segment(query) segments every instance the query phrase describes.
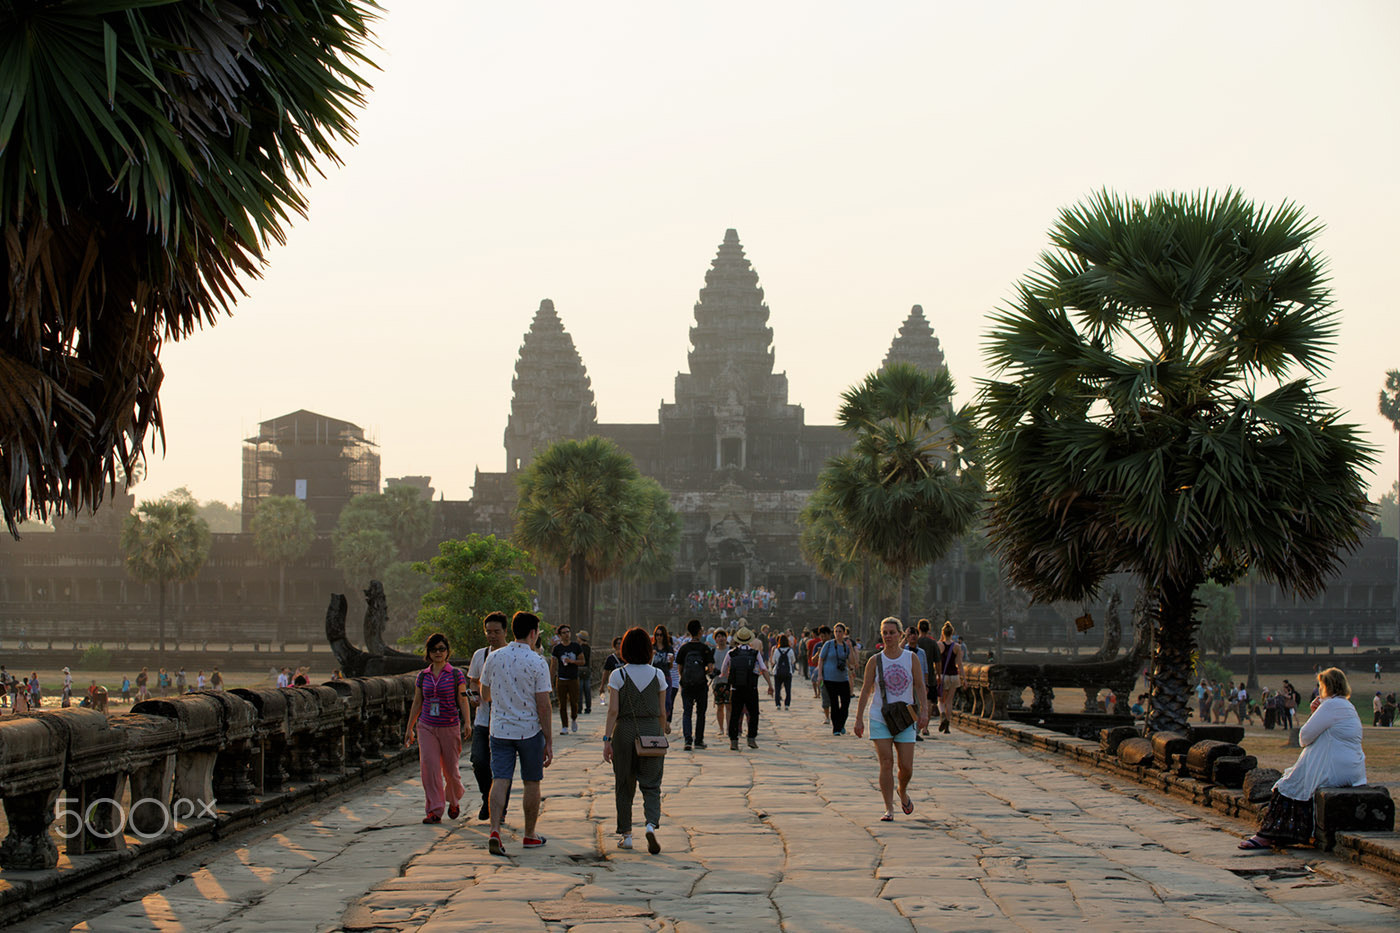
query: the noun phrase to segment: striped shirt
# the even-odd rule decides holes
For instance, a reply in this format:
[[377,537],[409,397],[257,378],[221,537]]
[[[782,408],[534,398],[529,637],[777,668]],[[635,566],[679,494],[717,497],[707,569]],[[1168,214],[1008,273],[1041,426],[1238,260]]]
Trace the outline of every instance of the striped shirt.
[[457,699],[458,691],[465,682],[465,674],[447,662],[441,673],[435,676],[430,666],[419,672],[416,679],[416,686],[422,691],[423,703],[418,720],[425,725],[437,727],[461,725]]

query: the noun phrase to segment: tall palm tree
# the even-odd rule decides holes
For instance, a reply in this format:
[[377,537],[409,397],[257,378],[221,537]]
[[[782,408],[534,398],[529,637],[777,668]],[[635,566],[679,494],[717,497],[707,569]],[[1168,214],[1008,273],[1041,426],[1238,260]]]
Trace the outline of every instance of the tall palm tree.
[[309,550],[315,539],[315,518],[304,501],[292,496],[273,496],[260,501],[251,523],[254,547],[261,558],[277,563],[279,571],[278,612],[279,618],[284,611],[285,569],[287,564],[304,556]]
[[[620,570],[619,576],[627,594],[625,607],[620,605],[619,630],[613,634],[621,634],[629,625],[639,624],[638,604],[640,584],[667,580],[671,577],[679,548],[682,522],[680,517],[671,506],[669,494],[654,478],[641,476],[632,484],[632,495],[637,496],[644,515],[639,524],[637,538],[629,560]],[[596,639],[603,633],[595,633]]]
[[912,571],[940,559],[971,526],[983,499],[980,472],[968,459],[973,443],[973,425],[967,409],[953,410],[953,381],[944,368],[932,374],[909,364],[897,363],[871,375],[844,394],[837,420],[856,438],[850,453],[831,459],[817,480],[836,516],[862,550],[900,579],[900,617],[910,619]]
[[70,0],[0,4],[0,214],[9,285],[0,291],[0,476],[0,509],[12,534],[23,518],[98,506],[107,484],[136,467],[151,429],[161,432],[159,352],[165,339],[178,340],[227,312],[250,276],[259,275],[269,241],[282,241],[290,216],[306,213],[305,188],[317,157],[338,161],[335,145],[355,138],[351,119],[368,86],[357,70],[371,66],[362,54],[377,7],[373,0],[191,0]]
[[516,541],[533,554],[538,564],[557,566],[569,576],[571,583],[569,621],[574,631],[588,630],[591,613],[591,583],[619,571],[636,551],[647,514],[636,485],[639,475],[630,456],[610,440],[594,436],[581,441],[562,440],[541,451],[517,477]]
[[[1379,395],[1379,413],[1387,419],[1395,432],[1400,433],[1400,370],[1391,370],[1387,372],[1385,384]],[[1394,601],[1397,612],[1397,621],[1400,621],[1400,560],[1397,560],[1397,584],[1395,590]],[[1397,485],[1397,500],[1400,500],[1400,485]],[[1400,534],[1397,534],[1397,548],[1400,549]]]
[[1014,582],[1040,601],[1090,599],[1110,571],[1132,571],[1155,598],[1155,639],[1148,724],[1152,730],[1185,728],[1196,618],[1195,590],[1205,579],[1231,583],[1252,566],[1266,579],[1306,596],[1319,592],[1366,527],[1367,503],[1360,474],[1374,454],[1313,387],[1329,357],[1336,326],[1322,264],[1310,246],[1321,227],[1293,204],[1265,210],[1235,193],[1159,194],[1142,203],[1105,192],[1063,212],[1050,234],[1052,247],[1023,282],[1014,304],[996,315],[986,354],[996,373],[983,387],[981,415],[987,451],[992,540]]
[[[157,589],[159,651],[163,658],[165,651],[165,605],[168,584],[193,579],[207,560],[211,539],[207,523],[199,517],[193,501],[143,501],[124,523],[120,541],[127,571],[136,581],[155,584]],[[177,642],[181,634],[177,628]]]

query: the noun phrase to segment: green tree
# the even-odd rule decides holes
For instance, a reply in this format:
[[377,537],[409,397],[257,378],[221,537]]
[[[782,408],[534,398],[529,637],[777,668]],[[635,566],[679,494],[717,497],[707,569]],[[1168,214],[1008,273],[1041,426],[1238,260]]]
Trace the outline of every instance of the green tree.
[[401,559],[406,559],[426,542],[431,526],[431,503],[418,488],[404,485],[389,486],[379,497],[379,506],[385,514],[387,525]]
[[278,607],[279,616],[284,612],[285,570],[287,565],[303,557],[309,550],[315,539],[315,517],[303,501],[293,496],[273,496],[260,501],[251,523],[251,529],[255,551],[265,560],[277,564],[279,572]]
[[669,580],[672,574],[681,536],[681,519],[671,506],[669,495],[657,480],[641,475],[633,484],[631,494],[637,496],[643,515],[638,525],[638,533],[630,560],[622,569],[619,575],[626,594],[619,607],[618,634],[633,625],[641,623],[639,608],[641,584]]
[[434,586],[423,598],[415,630],[399,642],[406,645],[424,643],[430,634],[439,631],[446,635],[453,646],[454,655],[461,657],[486,644],[480,621],[489,611],[499,610],[509,615],[530,608],[533,594],[524,579],[537,571],[525,550],[493,536],[472,535],[464,540],[447,540],[439,544],[439,555],[426,562],[415,562],[413,570],[431,580]]
[[0,297],[5,327],[0,340],[0,509],[12,534],[20,520],[99,505],[109,480],[140,462],[150,430],[160,431],[161,345],[215,322],[263,266],[268,243],[283,241],[289,218],[307,213],[306,189],[317,158],[339,161],[335,146],[354,139],[352,116],[369,86],[356,70],[373,66],[362,54],[377,7],[371,0],[323,0],[310,4],[274,0],[180,3],[145,0],[74,0],[62,3],[8,3],[0,7],[0,214],[9,280]]
[[899,593],[900,581],[892,576],[882,563],[878,565],[866,554],[833,509],[828,491],[820,485],[810,496],[799,516],[800,534],[799,545],[804,558],[833,588],[828,623],[836,622],[837,588],[859,591],[857,615],[851,630],[861,638],[869,638],[876,631],[870,608],[892,594]]
[[1306,596],[1318,593],[1366,528],[1368,510],[1361,475],[1374,453],[1319,395],[1311,379],[1323,373],[1337,328],[1324,270],[1311,245],[1321,227],[1292,205],[1260,210],[1238,193],[1160,194],[1143,203],[1104,192],[1062,213],[1050,235],[1052,248],[1021,284],[1014,304],[996,315],[986,354],[995,372],[981,396],[988,476],[994,491],[989,517],[994,543],[1015,583],[1040,601],[1090,598],[1110,571],[1131,571],[1152,595],[1155,631],[1149,729],[1184,729],[1197,621],[1195,591],[1207,579],[1230,584],[1251,567],[1266,580]]
[[[1393,429],[1400,435],[1400,370],[1389,370],[1387,375],[1385,384],[1379,396],[1379,412],[1390,422]],[[1394,602],[1400,616],[1400,561],[1397,561],[1397,577]],[[1400,549],[1400,530],[1391,531],[1397,538],[1397,548]],[[1400,480],[1394,488],[1400,496]],[[1391,522],[1392,529],[1397,529],[1397,523]],[[1400,460],[1400,451],[1398,451],[1398,460]],[[1384,497],[1381,504],[1385,504]]]
[[[156,584],[158,601],[158,635],[161,657],[165,651],[165,606],[167,584],[193,579],[207,560],[210,546],[210,535],[207,525],[198,515],[192,501],[142,501],[124,522],[120,542],[127,571],[136,581]],[[182,637],[177,625],[176,639]]]
[[1376,515],[1381,527],[1381,535],[1400,538],[1400,482],[1393,484],[1390,490],[1382,495],[1376,503]]
[[393,632],[407,632],[413,629],[423,606],[423,597],[435,587],[427,572],[427,565],[422,562],[395,561],[384,568],[382,578],[388,610],[387,620]]
[[1234,644],[1234,637],[1240,614],[1238,603],[1231,589],[1213,581],[1207,581],[1197,588],[1195,598],[1199,605],[1199,639],[1201,646],[1211,653],[1223,656],[1229,655]]
[[831,459],[818,480],[834,514],[864,553],[882,564],[900,580],[900,615],[910,619],[912,572],[940,559],[971,526],[983,499],[980,473],[967,459],[972,447],[973,425],[967,409],[953,410],[953,381],[944,368],[933,375],[909,364],[893,364],[844,393],[838,421],[855,438],[851,452]]
[[350,587],[363,588],[370,579],[382,579],[389,565],[397,560],[406,561],[426,540],[431,524],[431,505],[415,487],[394,486],[382,493],[366,493],[355,496],[343,508],[332,536],[334,558]]
[[570,577],[571,585],[569,620],[574,631],[590,629],[592,582],[614,575],[631,560],[641,538],[646,512],[637,485],[639,475],[630,456],[610,440],[594,436],[581,441],[562,440],[543,450],[517,478],[519,497],[516,512],[516,541],[533,554],[537,563],[558,567]]

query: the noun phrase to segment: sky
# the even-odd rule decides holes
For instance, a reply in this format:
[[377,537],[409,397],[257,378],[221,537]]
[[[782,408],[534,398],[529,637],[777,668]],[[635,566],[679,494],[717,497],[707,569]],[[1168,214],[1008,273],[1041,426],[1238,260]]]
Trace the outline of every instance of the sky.
[[1340,325],[1328,395],[1379,449],[1374,495],[1396,481],[1397,437],[1376,409],[1386,370],[1400,367],[1390,287],[1400,212],[1400,5],[1392,2],[940,2],[464,3],[447,0],[389,0],[376,30],[374,89],[358,122],[358,142],[309,187],[310,215],[295,222],[231,316],[163,350],[166,444],[151,453],[139,500],[185,485],[200,499],[239,500],[241,443],[261,421],[303,408],[362,425],[380,446],[383,477],[426,474],[447,499],[469,499],[475,470],[504,470],[504,432],[518,347],[542,298],[552,299],[592,378],[600,422],[653,422],[685,363],[694,302],[726,228],[735,227],[766,292],[777,360],[810,424],[832,423],[841,392],[879,365],[912,304],[923,305],[965,402],[988,372],[982,357],[987,320],[1035,263],[1058,212],[1103,187],[1140,198],[1157,191],[1237,188],[1264,205],[1293,200],[1327,226],[1316,244],[1329,261]]

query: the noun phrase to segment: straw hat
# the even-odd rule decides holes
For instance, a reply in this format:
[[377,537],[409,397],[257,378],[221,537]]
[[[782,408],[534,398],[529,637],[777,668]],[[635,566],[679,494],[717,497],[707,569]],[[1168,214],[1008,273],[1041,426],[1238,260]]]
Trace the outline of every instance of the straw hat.
[[753,633],[748,627],[741,627],[734,636],[735,640],[740,644],[748,644],[753,638]]

